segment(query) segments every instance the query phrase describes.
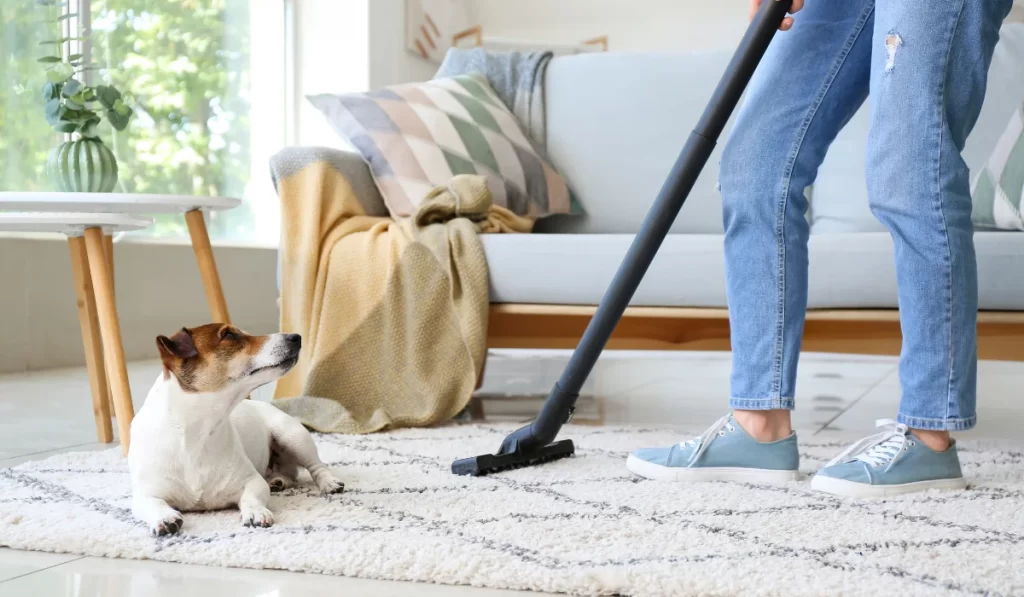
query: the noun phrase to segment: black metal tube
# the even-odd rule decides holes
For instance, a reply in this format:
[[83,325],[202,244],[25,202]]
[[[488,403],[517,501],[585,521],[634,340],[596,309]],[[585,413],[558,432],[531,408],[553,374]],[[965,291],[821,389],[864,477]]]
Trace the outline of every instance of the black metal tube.
[[743,38],[695,128],[688,139],[628,251],[564,371],[543,406],[537,420],[511,434],[503,442],[500,452],[526,451],[552,442],[561,427],[570,417],[580,390],[593,368],[643,278],[699,175],[711,154],[719,137],[779,26],[789,10],[792,0],[765,0]]

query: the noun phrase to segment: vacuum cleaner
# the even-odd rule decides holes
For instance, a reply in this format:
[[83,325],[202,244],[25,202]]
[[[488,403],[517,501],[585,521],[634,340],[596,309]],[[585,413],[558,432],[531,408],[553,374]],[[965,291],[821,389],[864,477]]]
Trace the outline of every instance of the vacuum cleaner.
[[574,455],[574,444],[569,438],[553,443],[562,425],[570,421],[581,389],[636,291],[715,146],[719,137],[777,30],[791,7],[792,0],[764,0],[745,34],[695,128],[690,135],[567,365],[542,407],[538,417],[533,422],[507,435],[497,453],[456,460],[452,465],[453,474],[477,476],[544,463]]

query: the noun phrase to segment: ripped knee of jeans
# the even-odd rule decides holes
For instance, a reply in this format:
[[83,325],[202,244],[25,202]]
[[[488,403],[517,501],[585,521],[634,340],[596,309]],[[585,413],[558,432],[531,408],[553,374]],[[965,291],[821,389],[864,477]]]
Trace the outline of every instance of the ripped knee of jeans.
[[884,71],[887,74],[891,73],[894,68],[898,49],[903,43],[902,39],[899,34],[894,31],[890,31],[887,35],[885,39],[886,61]]

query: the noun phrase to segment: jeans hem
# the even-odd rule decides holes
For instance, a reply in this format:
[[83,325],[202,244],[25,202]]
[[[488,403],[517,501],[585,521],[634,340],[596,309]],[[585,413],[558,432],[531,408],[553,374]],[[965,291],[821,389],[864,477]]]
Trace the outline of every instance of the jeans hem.
[[973,428],[977,422],[977,415],[961,418],[951,418],[943,419],[914,417],[900,413],[897,418],[897,422],[905,425],[913,429],[917,429],[933,431],[963,431]]
[[781,409],[788,410],[793,410],[795,407],[795,401],[793,397],[752,398],[747,398],[731,397],[729,403],[730,408],[736,410],[777,410]]

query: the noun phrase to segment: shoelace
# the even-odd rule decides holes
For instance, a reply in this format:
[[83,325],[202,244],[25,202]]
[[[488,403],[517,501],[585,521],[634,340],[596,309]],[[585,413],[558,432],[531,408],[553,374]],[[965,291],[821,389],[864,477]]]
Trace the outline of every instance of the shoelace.
[[735,431],[735,426],[730,422],[731,414],[727,414],[717,421],[698,437],[684,442],[680,442],[680,447],[697,447],[687,464],[693,464],[704,452],[716,436],[724,436],[726,428],[730,432]]
[[889,419],[876,420],[876,428],[882,430],[877,433],[855,443],[829,462],[827,466],[831,466],[852,461],[862,461],[874,467],[890,467],[899,457],[901,453],[906,451],[916,443],[908,434],[908,426]]

